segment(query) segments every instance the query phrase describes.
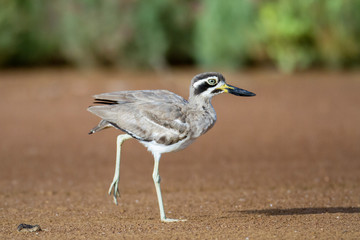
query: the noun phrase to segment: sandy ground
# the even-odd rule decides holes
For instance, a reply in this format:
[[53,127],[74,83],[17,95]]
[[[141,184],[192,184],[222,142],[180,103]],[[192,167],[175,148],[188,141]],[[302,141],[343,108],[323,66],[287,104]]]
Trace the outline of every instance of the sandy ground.
[[[288,76],[269,71],[256,71],[244,73],[225,73],[228,83],[258,93],[255,98],[243,98],[224,94],[214,98],[213,103],[218,115],[218,120],[213,129],[182,152],[164,154],[160,166],[163,196],[168,217],[188,219],[188,221],[175,223],[161,223],[152,177],[153,159],[143,146],[131,139],[123,145],[120,188],[121,198],[118,206],[114,205],[107,191],[113,176],[115,161],[115,140],[119,131],[111,129],[89,136],[88,131],[100,120],[85,110],[92,101],[91,95],[104,92],[134,89],[169,89],[187,98],[189,81],[197,71],[177,70],[165,73],[55,70],[16,70],[0,72],[0,162],[0,239],[360,239],[360,72],[340,73],[310,72]],[[43,231],[36,233],[17,232],[16,228],[20,223],[39,224]]]

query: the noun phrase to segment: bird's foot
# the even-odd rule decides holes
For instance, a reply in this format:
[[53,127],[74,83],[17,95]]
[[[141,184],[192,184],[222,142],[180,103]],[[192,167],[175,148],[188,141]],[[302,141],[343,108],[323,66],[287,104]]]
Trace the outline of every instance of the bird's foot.
[[120,194],[118,189],[119,179],[114,179],[110,186],[108,193],[110,196],[113,195],[113,200],[116,205],[118,205],[118,203],[117,198],[120,197]]
[[164,218],[160,220],[163,222],[184,222],[188,220],[184,219],[176,219]]

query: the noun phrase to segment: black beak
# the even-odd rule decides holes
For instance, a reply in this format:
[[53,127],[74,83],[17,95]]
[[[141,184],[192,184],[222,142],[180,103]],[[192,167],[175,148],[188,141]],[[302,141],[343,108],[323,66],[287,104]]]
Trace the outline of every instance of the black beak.
[[225,91],[226,91],[231,94],[238,96],[242,96],[247,97],[255,96],[256,94],[249,91],[226,84],[225,88],[224,86]]

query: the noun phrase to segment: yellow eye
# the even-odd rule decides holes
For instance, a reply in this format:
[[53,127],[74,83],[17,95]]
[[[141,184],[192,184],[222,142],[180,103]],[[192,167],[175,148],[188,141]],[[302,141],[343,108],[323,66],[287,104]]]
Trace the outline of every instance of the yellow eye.
[[207,79],[209,80],[207,81],[209,85],[216,85],[217,83],[217,79],[213,78],[209,78],[211,79]]

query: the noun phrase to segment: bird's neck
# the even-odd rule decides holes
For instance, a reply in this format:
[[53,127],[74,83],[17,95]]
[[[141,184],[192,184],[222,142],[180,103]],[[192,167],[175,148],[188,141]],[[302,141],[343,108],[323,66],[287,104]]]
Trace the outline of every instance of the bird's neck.
[[215,110],[211,104],[211,98],[205,98],[201,96],[197,96],[193,97],[189,97],[189,109],[188,113],[189,117],[191,120],[190,124],[193,132],[191,137],[196,138],[205,133],[215,124],[216,120],[217,119]]
[[213,108],[211,104],[211,97],[204,97],[200,95],[194,96],[195,95],[190,95],[188,102],[189,102],[189,105],[198,108],[203,108],[201,109],[207,108],[205,109]]

